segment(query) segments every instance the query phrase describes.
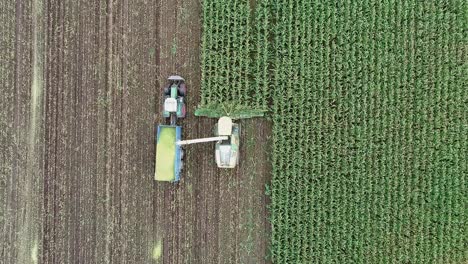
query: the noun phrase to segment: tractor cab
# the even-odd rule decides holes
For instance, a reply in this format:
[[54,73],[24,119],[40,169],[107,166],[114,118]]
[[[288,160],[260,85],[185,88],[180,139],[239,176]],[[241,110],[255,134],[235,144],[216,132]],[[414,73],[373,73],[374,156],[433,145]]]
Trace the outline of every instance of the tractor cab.
[[240,132],[239,125],[232,122],[232,119],[228,117],[221,117],[215,127],[215,132],[216,136],[227,136],[227,139],[222,140],[217,142],[215,148],[215,155],[217,166],[220,168],[234,168],[238,164],[239,150],[239,136]]
[[170,118],[170,124],[175,125],[177,121],[177,118],[185,118],[186,114],[185,96],[186,94],[186,86],[183,78],[179,76],[175,75],[169,77],[170,84],[166,87],[164,89],[163,114],[164,118]]
[[171,113],[172,112],[177,112],[178,108],[178,104],[177,99],[169,97],[170,98],[166,98],[164,102],[164,108],[165,112]]

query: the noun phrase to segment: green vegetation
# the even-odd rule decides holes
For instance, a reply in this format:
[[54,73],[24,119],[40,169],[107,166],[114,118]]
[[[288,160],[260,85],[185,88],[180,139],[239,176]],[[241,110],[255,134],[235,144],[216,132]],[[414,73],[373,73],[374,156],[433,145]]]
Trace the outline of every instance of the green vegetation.
[[276,10],[274,77],[275,90],[273,108],[273,178],[271,188],[272,256],[276,263],[343,263],[359,262],[380,263],[445,263],[463,256],[467,249],[466,208],[467,143],[466,42],[466,5],[461,1],[449,3],[405,1],[390,3],[359,1],[338,3],[334,1],[318,1],[313,4],[304,0],[288,5],[280,1]]
[[[456,263],[466,261],[468,253],[467,206],[468,145],[467,42],[468,5],[466,1],[385,1],[277,0],[269,6],[268,1],[258,2],[253,29],[232,27],[236,20],[247,21],[250,13],[245,12],[216,25],[208,20],[218,21],[226,7],[212,1],[204,1],[204,55],[202,104],[232,102],[266,106],[251,99],[256,96],[235,97],[230,94],[239,90],[218,88],[239,73],[252,78],[234,82],[242,87],[255,87],[255,92],[267,103],[266,91],[271,90],[273,130],[272,179],[268,192],[271,197],[271,257],[274,263]],[[254,60],[249,74],[245,74],[247,67],[232,67],[232,61],[248,61],[243,45],[232,45],[227,35],[236,36],[255,31],[252,41],[258,50],[252,52],[254,58],[267,58],[262,61]],[[206,46],[206,38],[225,39]],[[231,61],[222,62],[227,53]]]
[[[203,2],[202,66],[201,102],[195,114],[200,116],[218,117],[222,115],[226,115],[236,118],[245,118],[257,116],[263,116],[267,106],[267,78],[261,80],[253,79],[252,69],[255,67],[263,71],[262,76],[267,77],[268,58],[265,53],[267,45],[264,37],[265,31],[251,31],[252,12],[249,1],[243,0],[239,1],[209,0]],[[265,20],[265,14],[254,15],[257,21]]]
[[160,131],[158,137],[157,142],[156,165],[157,163],[155,174],[155,180],[162,181],[174,181],[175,177],[175,164],[176,148],[175,144],[176,140],[176,128],[169,126],[159,126]]
[[163,246],[162,239],[159,239],[157,243],[154,247],[152,254],[153,260],[158,261],[159,261],[161,257],[163,254]]

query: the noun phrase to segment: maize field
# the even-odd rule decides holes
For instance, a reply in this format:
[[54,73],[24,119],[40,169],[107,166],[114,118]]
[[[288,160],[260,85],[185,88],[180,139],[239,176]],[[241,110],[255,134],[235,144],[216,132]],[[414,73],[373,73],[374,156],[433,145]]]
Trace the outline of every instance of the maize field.
[[[201,54],[202,68],[201,101],[196,113],[198,115],[213,117],[219,117],[225,115],[237,118],[245,118],[263,115],[267,108],[268,86],[268,41],[267,37],[268,31],[268,17],[269,11],[266,5],[260,6],[254,14],[248,1],[210,1],[203,1],[203,29]],[[263,28],[256,29],[252,27],[252,20],[259,24],[264,24]],[[261,74],[254,75],[257,71]]]
[[[187,263],[301,263],[468,263],[467,197],[468,153],[468,55],[468,2],[460,0],[368,0],[252,0],[157,0],[93,1],[27,0],[0,2],[0,172],[0,263],[162,263],[166,264]],[[212,137],[217,119],[204,117],[232,116],[241,127],[239,165],[233,170],[217,169],[213,144],[198,144],[185,147],[182,174],[179,183],[154,181],[157,126],[163,123],[164,88],[170,75],[181,75],[187,83],[186,116],[180,123],[183,139]]]
[[[271,232],[270,257],[274,263],[464,263],[467,259],[467,194],[468,156],[467,31],[467,1],[376,1],[282,0],[278,1],[259,1],[254,11],[248,11],[247,1],[204,1],[202,49],[203,58],[202,77],[202,105],[228,103],[234,100],[237,104],[266,109],[264,102],[271,101],[272,137],[272,180],[266,191],[271,198],[270,211]],[[239,90],[250,96],[236,97]],[[255,63],[247,67],[249,58]],[[247,41],[254,31],[252,42]],[[253,98],[261,98],[260,104]],[[254,21],[249,28],[248,21]]]

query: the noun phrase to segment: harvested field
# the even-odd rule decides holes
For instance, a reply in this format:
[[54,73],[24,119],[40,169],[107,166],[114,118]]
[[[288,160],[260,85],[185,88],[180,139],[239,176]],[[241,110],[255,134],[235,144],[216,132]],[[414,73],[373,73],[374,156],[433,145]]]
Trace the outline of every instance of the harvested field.
[[224,171],[215,168],[213,145],[187,146],[185,171],[179,184],[154,182],[155,126],[160,121],[161,89],[168,75],[178,73],[188,81],[188,118],[183,121],[185,139],[211,135],[215,120],[192,116],[199,101],[200,73],[201,3],[194,0],[166,1],[45,1],[5,1],[0,4],[1,47],[0,84],[2,95],[0,108],[1,142],[4,147],[0,152],[0,192],[2,203],[0,214],[1,242],[0,259],[6,263],[71,263],[75,262],[98,263],[264,263],[267,249],[268,233],[264,187],[268,180],[267,146],[270,124],[262,120],[242,121],[241,165],[236,170]]

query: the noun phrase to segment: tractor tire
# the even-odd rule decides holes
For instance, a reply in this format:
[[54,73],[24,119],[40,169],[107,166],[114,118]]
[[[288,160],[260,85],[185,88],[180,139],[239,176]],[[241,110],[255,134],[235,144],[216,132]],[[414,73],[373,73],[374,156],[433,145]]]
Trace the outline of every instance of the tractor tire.
[[182,105],[181,118],[185,118],[186,116],[186,104],[184,103],[183,107]]
[[181,84],[180,82],[178,89],[180,97],[181,96],[185,96],[186,94],[186,85],[183,81]]
[[169,96],[170,96],[170,86],[168,86],[163,89],[164,95]]

